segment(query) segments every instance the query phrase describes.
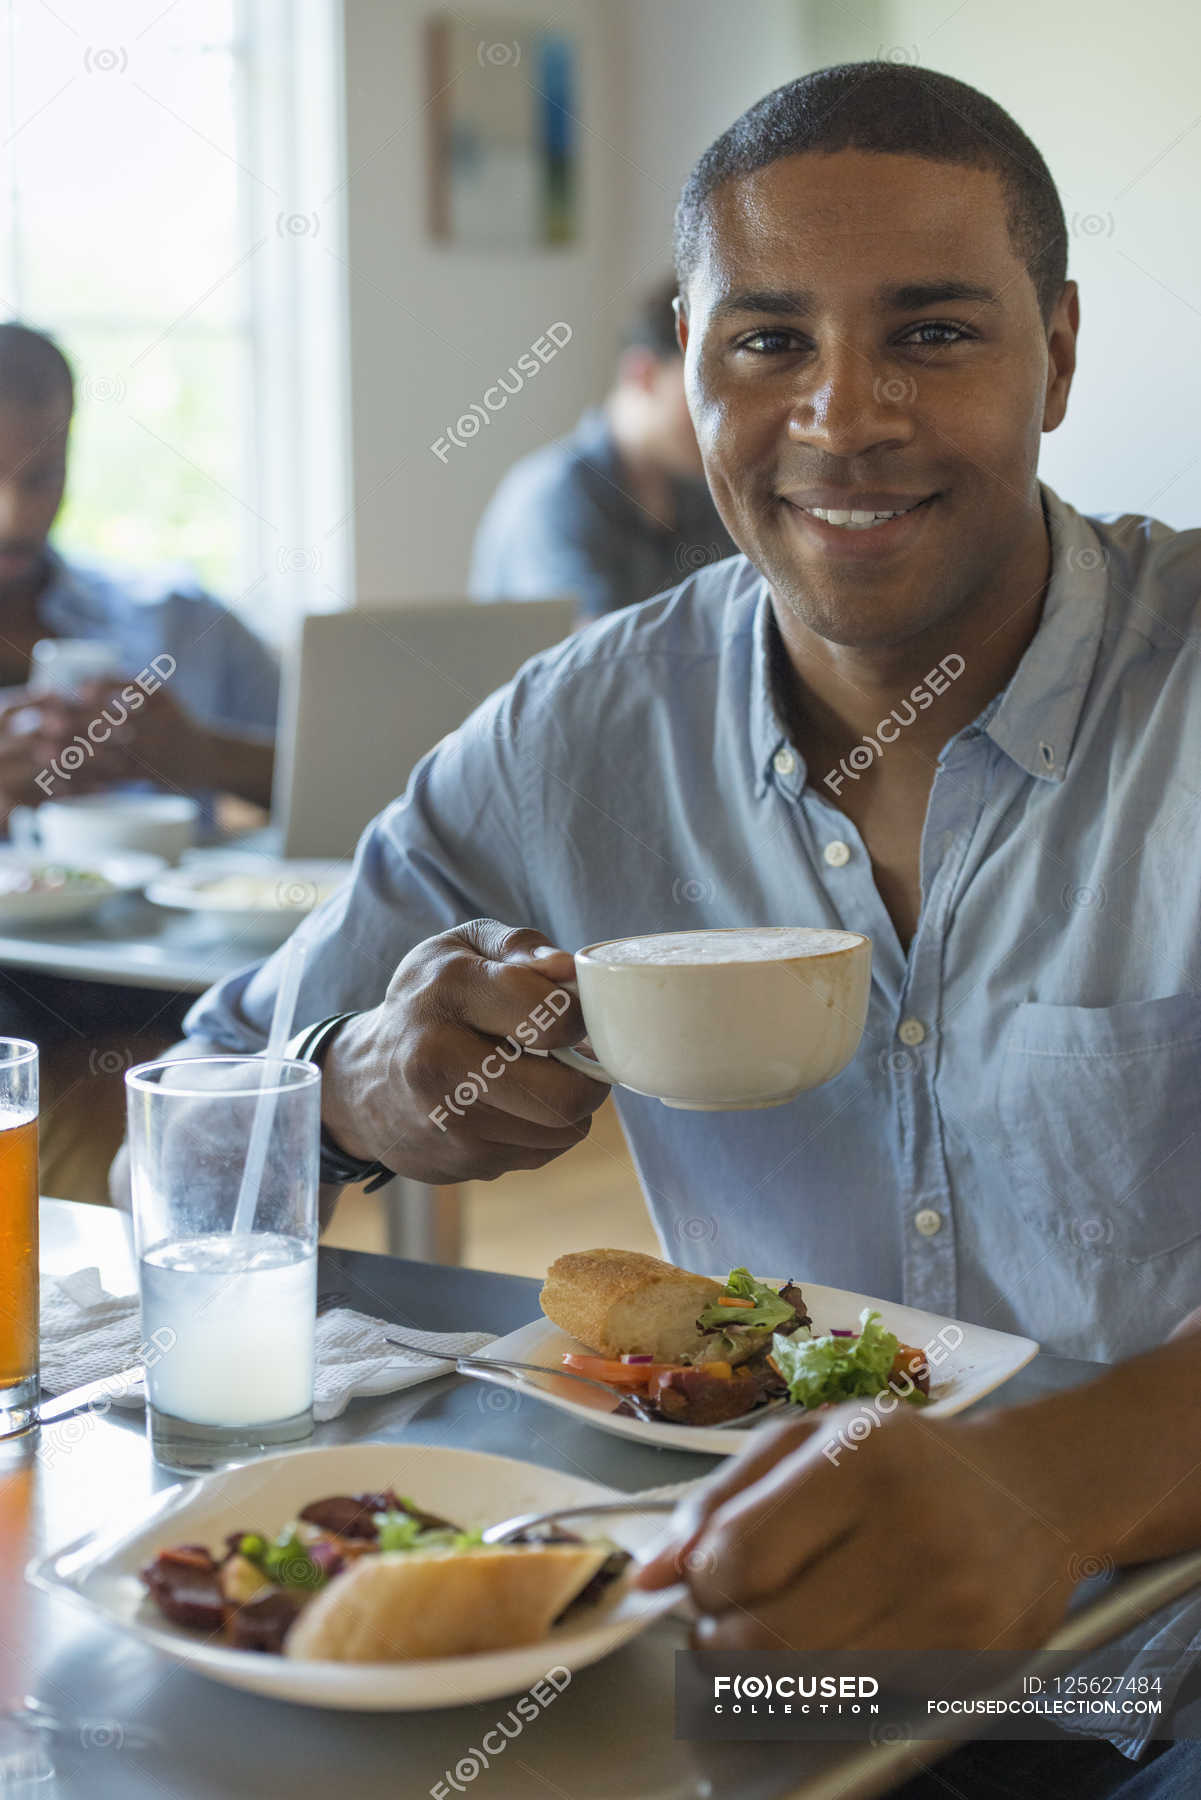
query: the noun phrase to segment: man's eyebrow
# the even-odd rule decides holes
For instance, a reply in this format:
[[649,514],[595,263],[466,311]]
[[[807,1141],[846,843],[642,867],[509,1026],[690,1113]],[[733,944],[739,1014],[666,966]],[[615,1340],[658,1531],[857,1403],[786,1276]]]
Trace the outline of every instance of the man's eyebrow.
[[[993,306],[1001,305],[999,294],[986,285],[959,279],[942,279],[882,287],[876,294],[877,310],[909,312],[948,302],[967,301]],[[785,289],[755,289],[735,292],[725,296],[714,306],[714,316],[719,318],[735,314],[754,314],[778,317],[810,317],[817,309],[817,297],[812,291]]]
[[1000,305],[1000,297],[994,290],[982,284],[954,279],[949,279],[920,283],[913,283],[881,289],[877,300],[884,310],[914,311],[947,302],[970,301],[993,306]]

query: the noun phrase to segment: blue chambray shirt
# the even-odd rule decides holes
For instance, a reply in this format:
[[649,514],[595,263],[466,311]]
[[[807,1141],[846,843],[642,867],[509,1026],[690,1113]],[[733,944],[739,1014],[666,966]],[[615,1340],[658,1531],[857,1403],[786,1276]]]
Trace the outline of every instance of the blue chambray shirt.
[[69,558],[48,549],[49,578],[36,603],[38,619],[59,637],[110,641],[120,653],[122,674],[132,677],[162,651],[178,664],[168,684],[186,709],[206,724],[268,734],[274,731],[279,695],[277,660],[262,640],[183,571],[156,572],[130,571],[88,560]]
[[[787,738],[773,701],[770,667],[775,630],[764,577],[741,555],[704,569],[665,595],[596,623],[533,661],[417,766],[406,792],[364,832],[350,885],[311,916],[298,1022],[378,1003],[397,963],[420,939],[478,915],[536,927],[567,950],[607,937],[682,928],[765,924],[846,927],[873,939],[872,1001],[860,1052],[838,1079],[775,1110],[698,1114],[621,1091],[614,1096],[666,1255],[716,1275],[739,1263],[864,1292],[1029,1336],[1065,1355],[1116,1360],[1154,1345],[1201,1300],[1201,932],[1201,531],[1175,532],[1149,518],[1085,519],[1044,487],[1053,568],[1040,626],[1007,688],[940,751],[921,845],[922,909],[907,956],[879,896],[860,834]],[[263,1046],[280,965],[274,958],[217,986],[189,1014],[188,1031],[234,1049]],[[1201,1607],[1145,1652],[1175,1658],[1201,1628]]]

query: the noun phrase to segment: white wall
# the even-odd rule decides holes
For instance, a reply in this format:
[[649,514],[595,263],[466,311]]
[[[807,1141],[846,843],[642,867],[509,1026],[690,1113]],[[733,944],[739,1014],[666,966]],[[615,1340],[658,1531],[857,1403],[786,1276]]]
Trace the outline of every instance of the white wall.
[[[425,217],[427,161],[423,25],[437,6],[422,0],[344,0],[347,142],[346,249],[350,328],[354,534],[357,600],[363,603],[464,593],[472,527],[502,472],[516,457],[562,431],[605,385],[613,349],[595,327],[609,292],[616,197],[611,174],[622,153],[607,139],[616,77],[602,9],[588,1],[470,0],[469,16],[495,19],[496,41],[505,42],[505,20],[524,26],[542,16],[578,30],[582,45],[582,236],[577,246],[531,253],[472,253],[430,242]],[[428,448],[553,322],[569,323],[574,338],[475,438],[440,461]]]
[[[1083,511],[1149,513],[1177,526],[1201,524],[1201,105],[1201,17],[1194,0],[1147,0],[1135,8],[1116,0],[1009,0],[1003,10],[973,0],[953,13],[945,0],[892,0],[889,42],[894,52],[976,84],[1007,108],[1041,149],[1060,190],[1069,225],[1069,274],[1081,287],[1080,361],[1067,419],[1044,443],[1042,473],[1056,490]],[[861,35],[852,54],[871,55],[879,37],[868,46]]]
[[775,87],[813,65],[814,28],[808,24],[804,0],[752,0],[752,5],[730,5],[728,0],[607,0],[615,21],[616,45],[621,67],[620,162],[613,167],[622,187],[620,267],[628,282],[647,281],[670,267],[671,223],[682,183],[696,159],[749,105]]

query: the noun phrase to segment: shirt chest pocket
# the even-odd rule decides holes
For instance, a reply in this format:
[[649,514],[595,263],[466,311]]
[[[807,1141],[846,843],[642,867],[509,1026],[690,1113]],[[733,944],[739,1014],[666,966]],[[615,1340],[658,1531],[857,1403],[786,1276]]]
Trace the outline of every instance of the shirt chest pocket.
[[1201,1001],[1188,994],[1099,1008],[1027,1002],[1017,1007],[1004,1039],[997,1098],[1005,1159],[1014,1176],[1014,1204],[1024,1220],[1053,1241],[1128,1264],[1143,1264],[1181,1251],[1201,1238]]

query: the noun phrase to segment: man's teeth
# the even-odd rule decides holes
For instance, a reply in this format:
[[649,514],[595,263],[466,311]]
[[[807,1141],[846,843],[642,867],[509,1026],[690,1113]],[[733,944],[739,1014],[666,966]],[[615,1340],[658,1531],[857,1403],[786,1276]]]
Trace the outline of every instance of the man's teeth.
[[815,507],[807,507],[802,509],[812,516],[827,523],[852,529],[867,529],[914,509],[913,507],[891,511],[874,511],[831,509]]

